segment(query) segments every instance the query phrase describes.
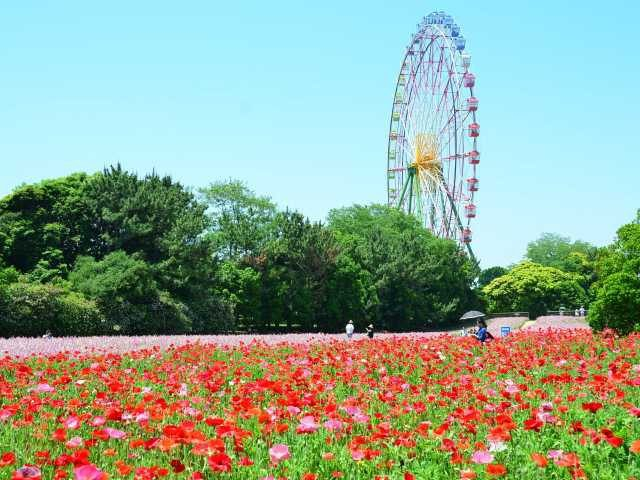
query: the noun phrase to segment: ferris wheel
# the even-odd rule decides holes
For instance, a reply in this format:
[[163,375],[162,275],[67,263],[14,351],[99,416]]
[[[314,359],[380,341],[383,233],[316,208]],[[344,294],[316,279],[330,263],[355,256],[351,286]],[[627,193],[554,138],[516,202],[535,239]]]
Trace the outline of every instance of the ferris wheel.
[[477,143],[480,127],[477,121],[478,100],[473,94],[476,78],[470,70],[471,58],[465,51],[466,41],[452,17],[443,12],[434,12],[424,18],[406,50],[397,81],[389,130],[387,175],[388,191],[388,204],[416,216],[435,236],[456,240],[466,247],[471,257],[475,259],[471,246],[472,234],[469,223],[477,216],[474,198],[479,186],[476,170],[480,160]]

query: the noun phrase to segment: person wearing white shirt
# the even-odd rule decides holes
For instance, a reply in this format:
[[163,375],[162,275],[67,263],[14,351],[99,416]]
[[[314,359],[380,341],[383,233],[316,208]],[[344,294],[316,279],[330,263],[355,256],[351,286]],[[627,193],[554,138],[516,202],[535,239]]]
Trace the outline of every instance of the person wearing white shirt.
[[348,338],[352,338],[354,331],[354,325],[352,320],[349,320],[346,326],[346,333]]

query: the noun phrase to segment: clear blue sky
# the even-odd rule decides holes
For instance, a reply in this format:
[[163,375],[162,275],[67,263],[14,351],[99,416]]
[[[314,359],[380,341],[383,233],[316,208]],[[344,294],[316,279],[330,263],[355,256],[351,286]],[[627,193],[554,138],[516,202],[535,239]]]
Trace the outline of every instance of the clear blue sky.
[[116,162],[142,174],[154,168],[194,187],[230,177],[245,180],[256,192],[271,195],[278,204],[299,209],[313,219],[324,219],[330,208],[386,200],[386,146],[393,91],[404,48],[421,17],[434,10],[447,10],[462,27],[476,72],[482,157],[474,245],[483,267],[519,261],[528,242],[548,230],[602,245],[611,241],[618,226],[632,219],[640,203],[639,120],[640,43],[637,31],[640,7],[630,0],[564,2],[462,1],[287,1],[134,1],[24,1],[3,4],[0,32],[0,196],[9,192],[17,185],[82,170],[92,172]]

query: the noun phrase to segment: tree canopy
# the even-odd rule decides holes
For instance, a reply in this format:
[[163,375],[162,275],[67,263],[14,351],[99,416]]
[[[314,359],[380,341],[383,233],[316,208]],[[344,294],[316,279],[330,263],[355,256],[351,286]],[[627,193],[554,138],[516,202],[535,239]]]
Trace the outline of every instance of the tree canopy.
[[528,312],[532,318],[546,314],[548,310],[556,310],[562,307],[573,309],[586,303],[587,298],[585,291],[574,275],[555,268],[538,264],[528,261],[524,261],[514,267],[507,273],[493,280],[483,288],[491,312],[506,312],[519,311]]
[[418,220],[395,209],[380,205],[356,206],[330,211],[328,226],[334,231],[345,253],[363,272],[359,276],[363,279],[365,290],[365,318],[384,329],[393,330],[420,330],[456,320],[464,310],[476,305],[477,300],[471,287],[477,272],[475,265],[453,241],[436,238],[420,225]]
[[528,244],[526,252],[526,258],[535,263],[545,266],[556,268],[565,272],[573,273],[581,275],[580,282],[584,289],[588,289],[595,279],[595,263],[598,253],[598,249],[589,243],[578,240],[572,242],[570,238],[553,233],[543,233],[540,238]]
[[[350,318],[359,329],[372,322],[378,330],[403,331],[439,328],[456,321],[465,310],[486,307],[491,311],[529,311],[532,317],[560,307],[573,308],[588,301],[586,290],[593,299],[593,326],[616,324],[610,312],[626,312],[622,304],[632,305],[640,263],[640,219],[620,228],[615,244],[602,249],[555,234],[545,234],[527,246],[527,261],[508,269],[497,266],[481,271],[455,242],[434,237],[414,217],[384,205],[355,205],[330,211],[326,224],[311,221],[295,210],[280,210],[268,196],[258,195],[238,180],[216,181],[194,193],[169,177],[152,173],[140,176],[117,165],[94,174],[79,173],[20,187],[0,200],[0,326],[11,332],[36,332],[46,326],[60,333],[89,333],[209,333],[238,330],[263,332],[302,331],[339,331]],[[618,313],[624,324],[639,323],[633,314]],[[24,327],[36,312],[48,312]]]
[[211,236],[217,251],[224,258],[237,259],[244,256],[257,254],[263,246],[269,234],[269,229],[277,212],[276,206],[269,197],[257,195],[242,182],[235,180],[224,182],[216,182],[205,188],[200,189],[200,194],[208,209]]
[[595,299],[590,308],[589,315],[590,323],[595,329],[613,328],[622,333],[640,330],[640,209],[634,220],[618,229],[616,239],[612,245],[600,251],[596,267],[598,278],[592,289]]

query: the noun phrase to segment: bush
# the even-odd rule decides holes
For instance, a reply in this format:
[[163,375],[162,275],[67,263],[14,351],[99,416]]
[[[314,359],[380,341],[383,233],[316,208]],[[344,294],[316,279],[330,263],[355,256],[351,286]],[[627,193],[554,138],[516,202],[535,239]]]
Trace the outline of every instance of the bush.
[[4,337],[19,336],[40,336],[49,330],[56,336],[77,335],[90,335],[99,332],[104,320],[95,303],[76,293],[70,293],[58,286],[17,282],[7,286],[0,291],[0,331]]
[[597,290],[596,297],[589,310],[589,324],[596,330],[601,330],[605,328],[612,328],[622,334],[640,329],[640,281],[637,276],[626,272],[619,272],[606,277],[600,284]]
[[12,283],[3,290],[2,306],[0,308],[0,323],[3,336],[41,336],[54,325],[56,314],[56,298],[63,294],[59,288],[48,285],[21,283]]
[[62,336],[78,336],[101,335],[106,333],[106,320],[97,305],[95,301],[87,299],[81,294],[74,292],[69,292],[57,299],[60,311],[58,319],[50,329],[53,335]]
[[9,284],[17,282],[19,279],[19,273],[16,269],[12,267],[2,268],[0,264],[0,289],[9,285]]
[[107,255],[102,261],[97,261],[91,257],[83,257],[79,258],[74,269],[69,278],[73,288],[94,299],[105,318],[106,333],[132,335],[151,334],[178,334],[192,332],[192,319],[188,308],[182,303],[159,289],[153,277],[152,267],[141,259],[128,255],[121,250]]

